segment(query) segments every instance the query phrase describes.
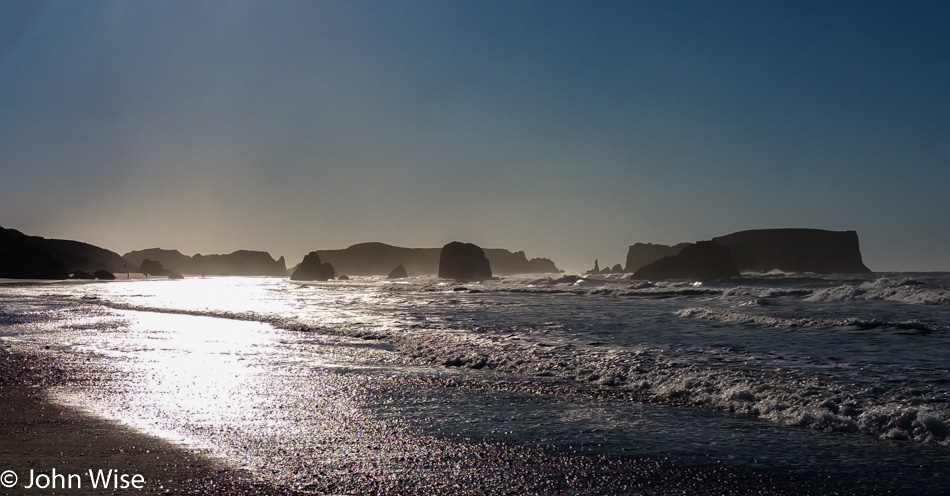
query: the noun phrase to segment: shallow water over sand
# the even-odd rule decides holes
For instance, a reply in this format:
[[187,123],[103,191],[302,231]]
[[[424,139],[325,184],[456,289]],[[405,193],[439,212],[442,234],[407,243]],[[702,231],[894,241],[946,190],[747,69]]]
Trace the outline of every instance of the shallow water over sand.
[[[939,494],[950,480],[950,455],[940,438],[943,385],[939,331],[843,326],[779,326],[677,314],[701,306],[742,313],[744,307],[715,287],[644,288],[661,295],[616,294],[639,290],[619,282],[589,282],[593,290],[517,281],[462,288],[426,280],[397,285],[376,281],[298,285],[277,279],[234,279],[3,287],[3,336],[6,344],[58,355],[98,375],[49,393],[56,400],[180,442],[248,468],[276,484],[320,492],[362,493],[367,491],[457,493],[513,492],[615,494],[619,492],[708,494],[826,493],[831,489],[859,494],[876,490]],[[777,297],[743,315],[790,318],[814,302],[818,319],[833,320],[843,304],[805,301],[821,290],[798,284],[806,293]],[[925,426],[916,442],[890,441],[883,425],[878,436],[862,431],[861,416],[875,407],[901,410],[881,420],[915,433],[915,421]],[[862,300],[845,303],[859,319],[874,320],[901,303]],[[946,309],[932,304],[935,314],[908,310],[895,318],[936,327]],[[900,376],[886,375],[880,368],[903,369]],[[797,424],[778,414],[799,415]],[[857,371],[875,367],[877,376]]]

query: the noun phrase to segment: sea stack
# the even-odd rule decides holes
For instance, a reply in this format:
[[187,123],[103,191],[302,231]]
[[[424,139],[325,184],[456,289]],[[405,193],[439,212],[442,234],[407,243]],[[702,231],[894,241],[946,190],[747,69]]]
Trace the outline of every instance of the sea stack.
[[403,265],[398,265],[388,274],[387,279],[402,279],[408,277],[406,270]]
[[701,241],[682,249],[677,255],[660,259],[637,270],[633,275],[633,279],[687,279],[700,280],[721,279],[735,277],[740,275],[729,249],[711,241]]
[[694,244],[681,244],[673,247],[638,243],[629,248],[626,271],[628,271],[652,257],[671,252],[675,253],[647,264],[635,270],[633,279],[716,279],[736,276],[740,273],[766,273],[772,271],[827,274],[850,273],[865,274],[871,272],[863,262],[859,246],[858,234],[854,231],[830,231],[818,229],[792,228],[741,231]]
[[335,277],[335,271],[332,265],[328,263],[322,263],[317,252],[310,252],[303,260],[291,276],[290,280],[311,281],[326,281]]
[[831,231],[818,229],[796,228],[785,228],[742,231],[711,239],[714,242],[730,249],[734,262],[741,272],[766,272],[776,270],[784,272],[829,274],[840,273],[872,273],[863,262],[856,231]]
[[442,278],[464,281],[479,281],[493,278],[490,263],[486,257],[483,249],[474,244],[454,241],[445,245],[441,250],[438,276]]

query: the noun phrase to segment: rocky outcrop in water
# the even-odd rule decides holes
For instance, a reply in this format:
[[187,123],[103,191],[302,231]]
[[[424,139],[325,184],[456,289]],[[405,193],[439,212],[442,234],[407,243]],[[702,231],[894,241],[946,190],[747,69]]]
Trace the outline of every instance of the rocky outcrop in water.
[[636,243],[628,248],[624,272],[632,273],[643,267],[660,259],[677,255],[680,251],[692,243],[681,243],[673,246],[649,243]]
[[118,254],[96,246],[72,240],[50,239],[26,235],[14,229],[0,228],[0,277],[5,278],[34,279],[65,279],[78,270],[86,271],[105,270],[113,272],[124,272],[127,264]]
[[871,273],[870,269],[863,263],[859,245],[858,234],[854,231],[831,231],[816,229],[769,229],[741,231],[712,239],[715,243],[729,248],[738,269],[743,272],[767,272],[776,270],[784,272],[829,274],[838,273]]
[[[339,272],[351,275],[370,276],[387,275],[392,268],[402,264],[409,276],[438,274],[441,248],[409,248],[393,246],[376,242],[356,244],[342,250],[318,250],[321,259],[332,264]],[[483,249],[491,265],[493,274],[498,275],[545,273],[562,273],[551,260],[544,258],[533,258],[529,260],[523,251],[514,252],[504,249]]]
[[217,276],[287,276],[286,261],[281,257],[275,261],[269,253],[260,251],[239,250],[228,254],[196,255],[189,257],[176,250],[166,250],[157,248],[128,252],[122,257],[133,267],[140,267],[145,260],[149,260],[160,263],[166,272],[141,271],[144,273],[164,275],[170,273]]
[[291,276],[290,280],[311,281],[326,281],[335,277],[335,269],[331,264],[322,262],[317,252],[310,252],[303,260]]
[[637,270],[633,275],[633,279],[681,279],[704,280],[729,278],[740,276],[739,271],[734,263],[729,249],[711,241],[702,241],[683,248],[677,255],[660,259]]
[[[864,264],[860,253],[858,237],[855,231],[830,231],[815,229],[762,229],[737,232],[692,245],[687,244],[672,246],[635,244],[628,253],[628,268],[649,256],[669,250],[677,250],[678,254],[657,260],[636,270],[633,277],[639,279],[697,279],[731,277],[732,269],[726,265],[721,253],[727,253],[730,264],[738,272],[768,272],[773,271],[828,274],[841,273],[871,273]],[[703,252],[698,252],[692,247],[704,244]],[[630,254],[635,252],[639,258],[631,259]],[[723,249],[716,251],[709,243]]]
[[403,265],[398,265],[388,274],[387,279],[400,279],[407,278],[408,275]]
[[438,276],[442,278],[466,281],[476,281],[492,279],[492,269],[483,249],[473,244],[454,241],[447,244],[442,248],[440,258]]
[[484,250],[486,258],[490,261],[493,274],[498,275],[528,274],[559,273],[563,272],[555,264],[552,260],[545,258],[533,258],[529,260],[524,251],[512,252],[506,249],[490,248]]
[[599,259],[595,259],[594,263],[593,268],[585,272],[585,274],[593,275],[598,274],[602,272],[599,266]]

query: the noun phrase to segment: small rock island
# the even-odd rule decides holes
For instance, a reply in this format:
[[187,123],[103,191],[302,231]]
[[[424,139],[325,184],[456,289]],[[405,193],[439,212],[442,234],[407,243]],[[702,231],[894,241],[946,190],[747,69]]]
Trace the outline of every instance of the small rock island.
[[484,250],[475,244],[454,241],[445,245],[442,249],[439,264],[438,277],[463,281],[477,281],[492,279],[492,271],[490,263],[485,255]]

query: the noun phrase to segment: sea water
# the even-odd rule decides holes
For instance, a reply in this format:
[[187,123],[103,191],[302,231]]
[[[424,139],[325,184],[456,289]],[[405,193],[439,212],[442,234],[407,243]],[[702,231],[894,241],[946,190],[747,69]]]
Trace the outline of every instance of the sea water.
[[[548,477],[558,470],[571,470],[577,478],[550,487],[551,494],[583,487],[588,494],[647,493],[770,493],[769,477],[781,478],[774,492],[795,494],[796,476],[860,493],[941,494],[950,481],[950,275],[935,273],[852,276],[766,274],[713,283],[632,281],[620,275],[587,277],[533,276],[464,284],[424,277],[395,281],[373,278],[307,283],[275,278],[220,278],[89,283],[0,283],[0,336],[8,346],[56,357],[90,372],[89,378],[49,392],[52,399],[218,456],[282,486],[333,493],[327,482],[362,472],[383,493],[389,480],[417,479],[412,492],[451,492],[452,479],[496,489],[506,482],[483,456],[543,459],[526,465]],[[648,462],[657,464],[648,477],[630,478]],[[464,450],[469,468],[450,464]],[[701,484],[691,479],[710,476],[724,480]],[[343,493],[367,489],[355,482]]]

